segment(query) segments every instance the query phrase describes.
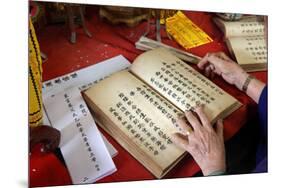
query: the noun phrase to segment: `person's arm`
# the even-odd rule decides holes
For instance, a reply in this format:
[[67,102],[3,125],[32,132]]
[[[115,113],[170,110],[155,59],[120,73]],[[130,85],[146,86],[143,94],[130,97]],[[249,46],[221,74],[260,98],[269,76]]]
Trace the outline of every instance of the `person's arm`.
[[250,96],[257,104],[259,101],[259,99],[263,90],[265,86],[266,85],[257,79],[253,78],[254,79],[251,79],[247,87],[246,91],[245,91],[248,96]]
[[223,53],[221,52],[217,52],[219,53],[209,53],[197,64],[200,69],[205,71],[205,75],[209,77],[209,76],[213,77],[215,74],[219,75],[227,82],[234,85],[239,89],[243,91],[257,103],[258,103],[259,99],[260,96],[265,86],[265,84],[251,76],[241,68],[238,64],[233,61]]
[[260,96],[258,104],[258,109],[260,122],[261,132],[264,137],[268,136],[267,135],[267,117],[268,113],[267,115],[268,110],[267,97],[268,97],[267,90],[267,85],[263,90]]

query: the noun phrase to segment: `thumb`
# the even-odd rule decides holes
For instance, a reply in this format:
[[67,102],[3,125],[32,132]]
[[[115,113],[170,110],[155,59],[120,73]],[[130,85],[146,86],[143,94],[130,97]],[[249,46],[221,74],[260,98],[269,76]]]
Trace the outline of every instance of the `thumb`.
[[216,132],[218,136],[222,139],[224,138],[223,135],[223,120],[221,119],[219,119],[216,124]]

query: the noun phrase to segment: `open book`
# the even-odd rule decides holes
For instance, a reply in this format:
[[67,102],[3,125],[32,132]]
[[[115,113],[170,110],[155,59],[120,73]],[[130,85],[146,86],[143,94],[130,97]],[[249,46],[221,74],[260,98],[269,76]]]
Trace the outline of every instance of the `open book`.
[[193,109],[196,105],[205,104],[205,109],[209,118],[213,123],[219,118],[224,118],[242,105],[234,98],[225,92],[194,69],[163,48],[160,48],[145,52],[136,58],[129,71],[121,71],[114,74],[85,91],[84,97],[91,110],[97,123],[114,138],[131,154],[150,171],[158,178],[162,177],[180,161],[187,153],[173,144],[171,140],[171,133],[181,131],[176,122],[177,115],[183,114],[185,110]]
[[223,31],[228,49],[232,55],[245,71],[249,72],[267,70],[267,52],[266,37],[264,31],[264,23],[260,17],[256,16],[246,16],[238,21],[225,21],[217,17],[213,19],[217,26]]

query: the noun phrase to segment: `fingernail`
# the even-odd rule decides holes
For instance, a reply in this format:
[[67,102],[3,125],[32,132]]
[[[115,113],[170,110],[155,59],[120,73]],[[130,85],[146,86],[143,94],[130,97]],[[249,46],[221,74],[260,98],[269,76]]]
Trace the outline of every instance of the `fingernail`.
[[179,118],[183,118],[185,115],[181,113],[177,114],[177,116],[178,120]]
[[179,117],[180,116],[184,114],[181,112],[178,112],[176,115]]
[[223,122],[223,120],[222,119],[218,119],[218,123],[222,124]]
[[192,108],[191,106],[190,110],[185,110],[185,113],[190,113],[191,112],[191,108]]
[[172,141],[175,140],[175,139],[177,132],[173,132],[175,133],[171,133],[171,137]]

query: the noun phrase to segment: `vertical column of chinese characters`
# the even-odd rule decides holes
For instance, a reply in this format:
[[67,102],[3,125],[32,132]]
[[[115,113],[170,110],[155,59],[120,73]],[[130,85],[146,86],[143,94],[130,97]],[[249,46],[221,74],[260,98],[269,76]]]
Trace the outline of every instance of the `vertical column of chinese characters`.
[[[176,63],[169,64],[165,62],[162,62],[162,66],[160,71],[155,72],[155,76],[150,79],[151,83],[158,88],[161,89],[161,85],[160,82],[163,82],[165,86],[162,87],[167,88],[166,90],[162,89],[162,92],[166,93],[169,96],[175,101],[187,110],[191,110],[196,106],[203,104],[209,104],[215,100],[214,96],[210,96],[208,91],[205,91],[207,88],[220,95],[223,95],[223,91],[218,88],[211,82],[207,80],[197,72],[186,66],[182,62],[177,61]],[[184,70],[184,72],[187,72],[190,76],[184,75],[180,69]]]
[[[65,93],[64,95],[64,99],[71,114],[76,127],[81,135],[82,140],[84,148],[88,152],[90,160],[93,162],[93,165],[96,171],[100,171],[100,168],[99,163],[95,155],[95,152],[93,147],[89,144],[88,139],[89,141],[88,136],[85,131],[84,128],[84,126],[81,120],[82,118],[87,116],[88,114],[86,108],[87,107],[83,104],[79,104],[77,109],[75,109],[75,107],[71,101],[71,96]],[[83,181],[87,181],[88,179],[86,176]]]
[[156,124],[148,114],[144,112],[145,111],[131,100],[135,97],[138,91],[131,90],[127,95],[122,92],[118,94],[120,101],[116,103],[115,107],[110,107],[109,111],[113,114],[117,121],[119,121],[128,134],[129,134],[134,138],[136,142],[140,144],[150,153],[156,157],[160,151],[164,151],[167,147],[164,142],[165,139],[169,139],[168,143],[171,143],[170,138],[166,137],[168,136],[161,133],[159,137],[159,131],[163,132],[160,127],[156,125]]
[[267,48],[265,42],[263,42],[264,40],[265,39],[261,36],[257,36],[255,37],[250,37],[246,38],[247,43],[247,47],[244,49],[249,52],[250,52],[252,56],[257,62],[262,63],[266,63],[267,61]]
[[169,103],[150,88],[146,85],[142,85],[142,87],[136,87],[136,92],[140,94],[143,98],[143,100],[145,100],[150,103],[150,104],[155,106],[157,111],[158,111],[165,117],[173,124],[175,125],[176,121],[175,117],[176,117],[182,113],[172,105]]

